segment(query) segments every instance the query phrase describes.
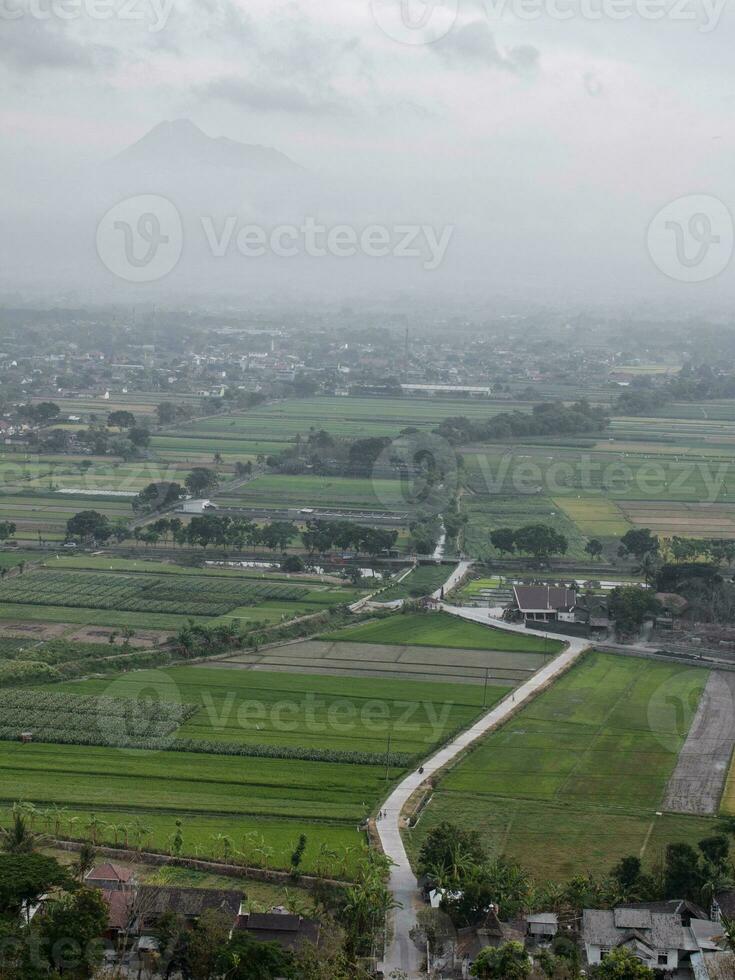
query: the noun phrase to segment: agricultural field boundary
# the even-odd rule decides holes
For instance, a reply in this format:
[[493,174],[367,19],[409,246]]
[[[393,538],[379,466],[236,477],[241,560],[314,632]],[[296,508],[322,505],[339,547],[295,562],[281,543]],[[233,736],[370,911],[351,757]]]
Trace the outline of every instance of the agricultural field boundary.
[[728,775],[735,739],[735,673],[712,671],[700,701],[685,743],[680,752],[678,762],[667,786],[662,808],[670,812],[707,815],[714,814],[718,811]]

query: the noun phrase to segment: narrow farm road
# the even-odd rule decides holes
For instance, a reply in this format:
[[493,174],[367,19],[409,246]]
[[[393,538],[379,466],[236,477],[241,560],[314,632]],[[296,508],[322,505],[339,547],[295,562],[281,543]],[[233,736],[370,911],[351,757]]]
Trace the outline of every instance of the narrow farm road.
[[[421,784],[484,734],[507,719],[520,705],[534,697],[536,693],[578,659],[590,645],[585,639],[567,638],[566,650],[544,665],[536,674],[501,701],[470,728],[462,733],[423,764],[423,775],[413,771],[395,788],[382,807],[386,814],[376,825],[384,851],[395,862],[391,872],[389,886],[395,902],[399,904],[392,914],[391,930],[392,940],[385,953],[383,972],[386,979],[395,971],[401,971],[412,980],[426,976],[422,971],[423,953],[410,938],[409,933],[416,924],[418,911],[422,906],[416,877],[411,868],[400,833],[401,812],[411,796]],[[441,609],[464,618],[528,635],[524,627],[515,627],[492,618],[487,609],[473,609],[443,604]],[[559,635],[533,631],[533,635],[559,639]]]
[[461,560],[452,571],[450,575],[443,585],[432,594],[432,599],[440,599],[442,596],[442,588],[445,594],[458,585],[467,574],[469,570],[473,565],[473,561],[467,560]]

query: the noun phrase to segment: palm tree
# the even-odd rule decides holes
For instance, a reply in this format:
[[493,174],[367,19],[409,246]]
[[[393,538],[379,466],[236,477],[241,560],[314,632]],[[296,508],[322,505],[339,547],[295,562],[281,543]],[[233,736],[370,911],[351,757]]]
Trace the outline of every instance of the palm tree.
[[144,824],[140,818],[136,816],[132,829],[133,836],[137,843],[138,851],[142,850],[144,840],[150,836],[153,832],[153,828]]
[[258,838],[257,832],[253,831],[244,834],[243,839],[243,848],[241,853],[247,865],[248,860],[248,856],[251,851],[255,849],[255,842]]
[[320,846],[317,861],[317,872],[319,876],[323,876],[325,865],[327,860],[337,860],[338,856],[337,852],[329,848],[325,842],[322,842]]
[[255,849],[255,853],[262,855],[264,869],[267,871],[269,866],[269,861],[274,853],[274,849],[268,846],[262,841],[260,846]]
[[98,842],[98,836],[101,826],[101,822],[94,813],[90,814],[89,819],[86,825],[86,829],[90,832],[92,842],[95,846]]
[[119,833],[119,825],[112,823],[104,825],[105,830],[112,833],[114,845],[117,845],[118,841]]
[[706,861],[704,871],[704,880],[701,890],[702,900],[707,909],[711,908],[717,893],[730,889],[733,885],[732,875],[728,875],[726,871],[711,862]]
[[35,804],[28,802],[20,801],[13,804],[13,813],[19,812],[24,815],[27,819],[31,829],[33,829],[35,820],[39,815],[39,811]]
[[65,808],[61,807],[55,803],[50,807],[51,821],[53,825],[53,830],[54,836],[58,838],[60,831],[61,825],[65,816],[69,811]]
[[94,849],[89,842],[85,842],[81,846],[75,866],[75,876],[78,880],[82,881],[86,875],[94,866],[96,854]]
[[38,839],[36,835],[29,829],[25,818],[21,813],[16,811],[13,815],[13,820],[10,828],[0,828],[0,837],[4,851],[15,854],[27,854],[33,851]]
[[721,922],[723,929],[723,933],[722,937],[725,941],[728,948],[731,952],[735,952],[735,920],[729,919],[723,915]]

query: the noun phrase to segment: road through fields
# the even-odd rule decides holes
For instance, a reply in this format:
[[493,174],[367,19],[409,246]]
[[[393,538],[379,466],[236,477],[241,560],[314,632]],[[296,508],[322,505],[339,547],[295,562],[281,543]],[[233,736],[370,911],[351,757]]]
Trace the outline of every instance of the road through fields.
[[[386,949],[382,973],[389,978],[394,971],[403,971],[410,980],[426,976],[422,971],[423,953],[408,936],[417,923],[417,912],[422,906],[416,877],[411,867],[401,836],[401,814],[409,799],[422,783],[449,763],[475,741],[513,714],[519,706],[532,698],[552,680],[567,670],[590,646],[585,639],[569,638],[567,649],[554,658],[527,681],[423,764],[423,772],[414,771],[395,788],[381,808],[386,814],[376,825],[384,851],[393,860],[389,885],[396,906],[391,917],[391,940]],[[441,604],[444,610],[467,619],[528,634],[524,627],[512,627],[491,618],[487,609],[472,609]]]

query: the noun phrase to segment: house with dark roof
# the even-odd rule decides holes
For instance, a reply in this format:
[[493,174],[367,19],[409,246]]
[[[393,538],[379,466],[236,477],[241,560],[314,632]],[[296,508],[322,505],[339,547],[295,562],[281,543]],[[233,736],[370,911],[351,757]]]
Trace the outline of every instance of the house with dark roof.
[[169,912],[183,919],[188,925],[193,925],[203,913],[212,911],[221,912],[229,918],[234,929],[240,911],[243,894],[241,890],[177,887],[169,886],[141,885],[136,892],[136,906],[139,919],[137,931],[141,933],[150,931],[155,928],[162,917]]
[[613,949],[626,948],[657,975],[678,980],[709,980],[706,962],[724,951],[723,932],[721,924],[706,917],[702,910],[688,903],[647,903],[605,910],[583,910],[582,936],[587,962],[591,967],[600,963]]
[[545,585],[513,585],[514,607],[527,622],[553,622],[557,620],[560,612],[571,612],[577,600],[577,594],[574,590],[564,587]]
[[267,913],[247,913],[239,915],[236,926],[237,930],[245,932],[255,940],[266,942],[275,942],[284,949],[293,951],[306,942],[318,946],[320,939],[320,924],[317,920],[307,919],[302,916],[275,909]]
[[526,624],[530,626],[556,623],[586,631],[607,629],[610,624],[607,605],[603,597],[580,595],[573,589],[562,586],[542,585],[514,585],[511,611],[521,616]]

